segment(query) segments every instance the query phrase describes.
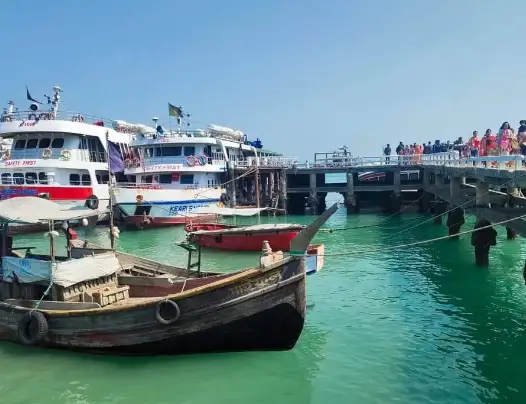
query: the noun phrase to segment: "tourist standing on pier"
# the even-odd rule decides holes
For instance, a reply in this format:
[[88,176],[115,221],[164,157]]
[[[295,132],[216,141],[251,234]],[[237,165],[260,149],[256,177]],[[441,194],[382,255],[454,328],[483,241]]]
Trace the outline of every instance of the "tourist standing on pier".
[[504,122],[501,126],[499,131],[497,135],[497,140],[498,152],[500,156],[506,156],[510,154],[511,147],[510,140],[513,135],[508,122]]
[[401,141],[397,147],[396,147],[395,151],[398,156],[398,163],[401,164],[402,162],[402,157],[401,157],[404,146],[402,142]]
[[469,139],[468,144],[469,149],[471,158],[472,157],[478,157],[479,153],[479,149],[481,144],[480,140],[478,137],[478,131],[473,131],[472,137]]
[[519,144],[520,152],[522,155],[526,155],[526,120],[522,120],[521,119],[520,124],[518,131],[518,140]]
[[390,156],[392,151],[391,148],[390,144],[387,144],[385,148],[384,149],[385,160],[386,164],[390,164]]

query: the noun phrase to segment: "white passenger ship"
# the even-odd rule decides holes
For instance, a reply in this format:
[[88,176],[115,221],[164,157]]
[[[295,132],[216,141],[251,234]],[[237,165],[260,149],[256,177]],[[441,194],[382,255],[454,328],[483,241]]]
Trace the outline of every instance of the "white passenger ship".
[[158,124],[155,133],[137,136],[130,145],[139,158],[134,161],[129,159],[125,161],[125,172],[130,183],[125,186],[121,185],[114,188],[115,204],[124,212],[124,221],[133,227],[161,227],[186,223],[189,217],[195,220],[206,219],[202,215],[198,217],[192,214],[192,210],[199,207],[220,206],[226,202],[226,195],[222,185],[228,180],[227,171],[227,161],[233,161],[239,164],[253,165],[256,157],[279,156],[274,152],[263,150],[260,139],[250,143],[242,132],[221,126],[209,125],[206,130],[184,131],[166,131]]
[[27,97],[32,102],[29,111],[19,111],[11,101],[0,117],[0,140],[7,146],[2,148],[0,164],[0,200],[16,196],[40,196],[70,206],[87,206],[100,211],[99,219],[103,219],[107,212],[109,197],[108,183],[109,177],[106,148],[106,135],[123,150],[127,150],[131,135],[125,130],[119,132],[111,127],[111,123],[99,118],[87,115],[60,111],[61,88],[56,85],[53,89],[53,96],[47,98],[50,108],[44,111],[40,111],[39,102],[31,98],[28,90]]

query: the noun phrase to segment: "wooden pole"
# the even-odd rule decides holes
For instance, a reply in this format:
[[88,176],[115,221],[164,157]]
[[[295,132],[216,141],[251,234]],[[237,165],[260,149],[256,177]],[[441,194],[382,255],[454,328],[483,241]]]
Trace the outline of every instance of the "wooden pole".
[[256,201],[256,207],[259,208],[260,208],[260,189],[259,170],[259,162],[260,161],[256,160],[256,164],[255,181],[255,185],[256,191],[255,189]]

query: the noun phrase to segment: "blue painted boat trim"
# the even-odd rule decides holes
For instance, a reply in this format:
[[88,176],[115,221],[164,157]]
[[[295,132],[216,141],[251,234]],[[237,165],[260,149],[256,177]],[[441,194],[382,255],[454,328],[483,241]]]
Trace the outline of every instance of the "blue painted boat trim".
[[[219,202],[219,199],[191,199],[193,200],[173,201],[143,201],[140,205],[179,205],[185,204],[208,203],[215,203]],[[134,206],[138,204],[135,202],[121,202],[116,205],[129,206]]]

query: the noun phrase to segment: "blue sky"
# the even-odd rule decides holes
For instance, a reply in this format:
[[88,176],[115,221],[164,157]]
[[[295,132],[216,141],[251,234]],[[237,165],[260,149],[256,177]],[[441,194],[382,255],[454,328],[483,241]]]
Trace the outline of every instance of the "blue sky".
[[409,142],[468,137],[472,130],[497,129],[506,119],[516,127],[519,119],[526,119],[526,104],[521,97],[526,94],[525,1],[456,0],[325,0],[225,0],[75,1],[57,0],[49,1],[3,1],[0,17],[2,52],[0,67],[0,103],[13,99],[21,109],[26,107],[25,84],[38,99],[57,83],[64,89],[65,109],[146,124],[156,115],[167,125],[167,101],[182,106],[191,113],[194,127],[202,127],[210,123],[238,128],[254,138],[260,136],[265,146],[303,159],[312,158],[315,151],[332,151],[345,143],[357,155],[377,155],[385,143]]

